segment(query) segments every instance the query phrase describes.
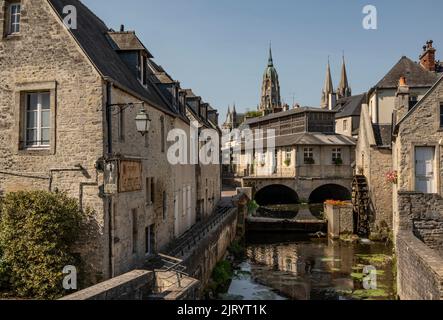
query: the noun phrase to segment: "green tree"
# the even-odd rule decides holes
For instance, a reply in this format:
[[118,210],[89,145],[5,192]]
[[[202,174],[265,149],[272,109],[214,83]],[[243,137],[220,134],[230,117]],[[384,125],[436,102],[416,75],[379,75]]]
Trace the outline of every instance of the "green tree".
[[83,216],[75,199],[71,199],[65,193],[51,193],[43,191],[34,191],[30,192],[19,192],[7,194],[0,205],[0,286],[8,286],[10,293],[18,297],[44,299],[56,299],[65,293],[62,286],[63,276],[63,268],[68,265],[80,266],[80,261],[72,252],[73,246],[79,238],[82,227]]

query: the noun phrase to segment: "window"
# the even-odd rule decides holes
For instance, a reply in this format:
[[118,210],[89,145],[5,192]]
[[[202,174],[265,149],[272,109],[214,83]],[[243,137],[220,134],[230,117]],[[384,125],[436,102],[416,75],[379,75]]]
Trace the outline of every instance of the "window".
[[164,153],[165,151],[165,119],[162,115],[160,118],[161,126],[161,152]]
[[332,162],[334,163],[341,162],[342,160],[342,153],[341,148],[333,148],[332,151]]
[[118,128],[119,132],[119,138],[120,142],[124,142],[125,138],[125,120],[124,109],[122,108],[121,107],[118,115],[119,117],[119,124]]
[[163,220],[166,221],[167,219],[168,212],[167,211],[168,207],[167,209],[167,194],[165,190],[163,193],[163,205],[162,203],[163,211]]
[[292,149],[288,148],[287,150],[286,148],[285,157],[285,162],[291,162],[292,158]]
[[35,92],[26,94],[26,114],[25,137],[25,144],[27,148],[40,148],[49,147],[50,143],[50,132],[51,128],[50,121],[50,92]]
[[155,249],[155,234],[154,225],[148,226],[150,227],[145,228],[145,253],[148,255],[153,254]]
[[[188,186],[187,189],[187,211],[188,217],[190,217],[192,213],[192,209],[191,205],[192,207],[191,192],[191,186]],[[207,193],[207,190],[206,191]]]
[[146,178],[145,184],[146,192],[145,196],[146,198],[146,203],[147,205],[151,205],[153,201],[152,200],[152,182],[151,183],[152,178]]
[[132,238],[133,242],[132,244],[133,254],[136,254],[137,252],[137,239],[138,235],[137,216],[137,209],[133,209],[132,212]]
[[21,4],[18,2],[14,3],[9,4],[8,12],[8,23],[7,34],[12,35],[10,34],[15,34],[20,32],[21,12]]
[[305,164],[312,164],[314,163],[314,159],[313,148],[304,148],[304,160]]
[[347,130],[348,126],[348,120],[344,120],[343,123],[343,131],[347,131],[348,129]]
[[441,103],[440,104],[440,128],[443,128],[443,102]]
[[413,95],[412,94],[409,98],[409,110],[410,110],[416,105],[418,101],[418,97]]
[[155,178],[150,178],[151,184],[150,192],[151,192],[150,200],[153,205],[155,202]]

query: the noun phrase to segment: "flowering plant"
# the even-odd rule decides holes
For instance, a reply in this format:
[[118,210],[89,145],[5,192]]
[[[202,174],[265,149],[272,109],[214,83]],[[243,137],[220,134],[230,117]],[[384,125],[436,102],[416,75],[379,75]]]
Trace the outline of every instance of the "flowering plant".
[[337,206],[344,206],[349,204],[349,203],[345,201],[333,200],[327,200],[324,202],[328,205]]
[[398,180],[398,172],[396,171],[389,171],[386,175],[386,180],[388,183],[397,184]]

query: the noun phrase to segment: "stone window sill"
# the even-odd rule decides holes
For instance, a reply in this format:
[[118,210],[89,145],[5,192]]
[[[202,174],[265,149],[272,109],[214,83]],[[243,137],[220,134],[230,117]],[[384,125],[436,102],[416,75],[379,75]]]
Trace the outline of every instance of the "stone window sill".
[[6,35],[2,38],[4,38],[4,40],[19,40],[23,37],[19,34],[8,34],[10,35]]
[[39,149],[35,148],[34,149],[30,148],[31,149],[25,149],[19,150],[18,154],[23,156],[27,155],[34,156],[32,155],[39,156],[46,156],[53,155],[53,152],[48,148],[43,148]]

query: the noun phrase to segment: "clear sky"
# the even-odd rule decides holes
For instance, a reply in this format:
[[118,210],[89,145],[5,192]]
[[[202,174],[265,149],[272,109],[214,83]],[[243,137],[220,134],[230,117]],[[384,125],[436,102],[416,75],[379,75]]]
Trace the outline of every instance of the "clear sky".
[[[294,100],[302,105],[315,106],[319,105],[328,56],[330,56],[334,87],[339,83],[342,51],[346,56],[349,80],[354,94],[365,92],[372,86],[404,55],[417,60],[427,39],[433,39],[437,52],[437,58],[443,59],[443,0],[406,1],[402,0],[311,0],[307,1],[287,0],[83,0],[110,28],[119,29],[120,24],[124,24],[127,30],[135,30],[140,38],[155,57],[155,61],[163,66],[175,79],[180,81],[183,88],[191,88],[220,111],[221,119],[225,117],[227,106],[235,102],[239,111],[255,109],[259,101],[262,76],[267,63],[269,41],[272,41],[274,63],[279,73],[282,99],[290,105]],[[365,30],[361,24],[365,16],[362,12],[364,5],[376,5],[378,16],[378,30]]]

